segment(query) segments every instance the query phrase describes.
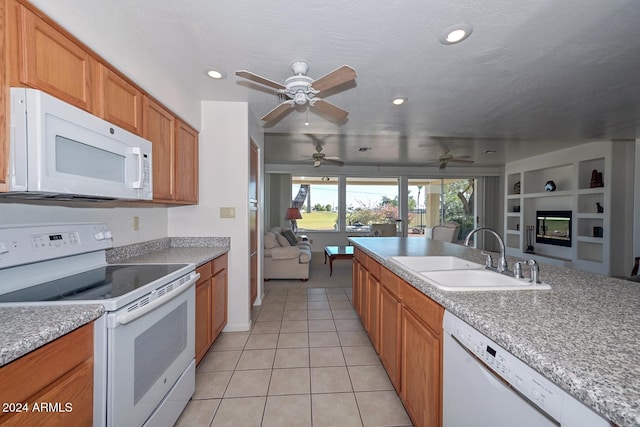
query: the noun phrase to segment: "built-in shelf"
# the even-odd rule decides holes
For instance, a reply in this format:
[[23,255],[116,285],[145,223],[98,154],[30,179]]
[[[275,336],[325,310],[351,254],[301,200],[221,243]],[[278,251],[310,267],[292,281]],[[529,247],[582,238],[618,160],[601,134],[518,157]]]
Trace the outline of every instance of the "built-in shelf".
[[[538,243],[533,239],[535,255],[559,263],[577,263],[586,270],[606,274],[610,272],[610,254],[611,182],[610,173],[606,166],[611,163],[613,150],[611,142],[588,143],[588,144],[509,163],[505,167],[505,218],[504,223],[505,244],[510,255],[527,257],[532,254],[525,253],[527,242],[526,227],[536,225],[536,211],[547,210],[567,210],[573,212],[572,234],[573,238],[572,247],[564,247]],[[549,181],[553,181],[556,187],[556,191],[545,191],[545,184]],[[599,184],[598,173],[602,178],[602,186],[594,186]]]

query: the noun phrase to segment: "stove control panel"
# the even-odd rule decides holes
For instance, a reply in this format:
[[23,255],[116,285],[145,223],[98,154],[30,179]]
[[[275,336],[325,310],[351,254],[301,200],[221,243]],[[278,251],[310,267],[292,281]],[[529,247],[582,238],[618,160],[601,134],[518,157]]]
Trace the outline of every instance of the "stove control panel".
[[113,247],[113,236],[107,225],[103,223],[80,223],[78,224],[19,225],[0,228],[0,269],[11,267],[91,252],[101,251]]

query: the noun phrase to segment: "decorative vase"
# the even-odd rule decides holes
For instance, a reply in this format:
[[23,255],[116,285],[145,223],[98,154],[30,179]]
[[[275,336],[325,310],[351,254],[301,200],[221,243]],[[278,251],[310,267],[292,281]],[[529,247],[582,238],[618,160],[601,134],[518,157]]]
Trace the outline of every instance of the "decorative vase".
[[544,187],[545,192],[546,191],[550,191],[551,192],[556,190],[556,185],[554,181],[550,180],[551,181],[547,181]]

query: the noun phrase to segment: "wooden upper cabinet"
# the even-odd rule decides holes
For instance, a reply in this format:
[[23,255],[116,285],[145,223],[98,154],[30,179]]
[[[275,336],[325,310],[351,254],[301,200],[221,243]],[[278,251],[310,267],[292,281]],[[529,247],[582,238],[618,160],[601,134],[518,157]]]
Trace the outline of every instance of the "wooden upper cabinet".
[[93,112],[92,95],[92,70],[94,60],[88,51],[21,5],[16,8],[17,15],[18,61],[18,78],[21,83],[40,89],[52,95],[87,111]]
[[181,121],[177,119],[176,125],[175,164],[175,198],[177,202],[198,203],[198,132]]
[[9,125],[8,121],[9,101],[8,85],[6,80],[7,74],[5,71],[7,64],[7,50],[6,35],[7,31],[6,24],[6,15],[5,2],[0,0],[0,191],[6,191],[8,187],[9,155]]
[[143,134],[143,94],[136,87],[113,71],[102,64],[97,64],[96,69],[96,95],[95,110],[97,115],[106,120],[114,124],[138,135]]
[[153,197],[154,201],[172,201],[174,198],[174,157],[175,135],[175,118],[170,112],[152,100],[144,96],[144,114],[143,137],[152,142],[153,184]]

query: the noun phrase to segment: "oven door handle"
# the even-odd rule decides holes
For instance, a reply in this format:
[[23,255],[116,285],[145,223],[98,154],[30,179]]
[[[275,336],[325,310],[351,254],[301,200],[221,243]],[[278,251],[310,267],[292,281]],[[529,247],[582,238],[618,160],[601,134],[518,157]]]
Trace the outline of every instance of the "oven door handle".
[[168,295],[158,298],[142,307],[131,312],[124,313],[116,316],[114,320],[112,328],[116,328],[120,325],[125,325],[143,316],[177,297],[190,288],[200,277],[200,273],[195,273],[189,280]]

